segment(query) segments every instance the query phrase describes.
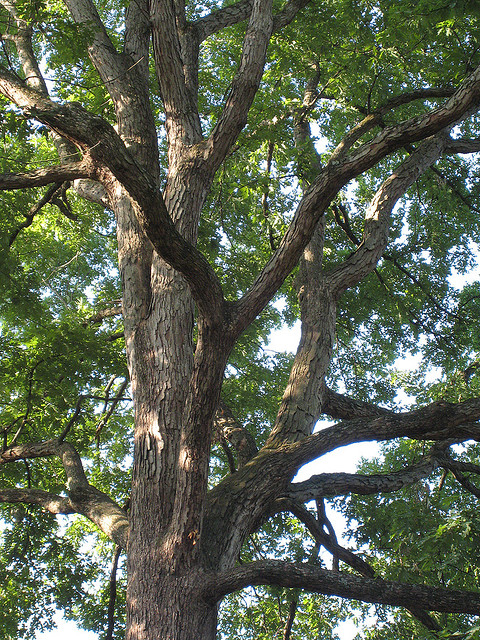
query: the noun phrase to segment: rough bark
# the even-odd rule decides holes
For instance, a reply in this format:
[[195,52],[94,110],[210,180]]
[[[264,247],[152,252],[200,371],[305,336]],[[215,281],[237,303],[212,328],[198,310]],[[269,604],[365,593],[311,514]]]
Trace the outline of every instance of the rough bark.
[[[453,405],[441,403],[404,415],[339,397],[324,386],[335,336],[336,307],[341,294],[372,271],[386,248],[391,209],[413,182],[446,153],[469,153],[480,148],[479,140],[450,140],[448,129],[476,107],[480,99],[480,67],[458,88],[428,89],[393,98],[349,132],[325,166],[316,163],[292,221],[277,250],[241,299],[226,303],[216,272],[196,247],[200,214],[216,172],[242,131],[262,79],[270,38],[307,4],[305,0],[291,0],[275,15],[270,0],[241,1],[188,23],[182,2],[137,0],[127,7],[123,51],[117,51],[91,0],[65,0],[76,24],[89,29],[88,54],[114,104],[116,127],[79,106],[51,101],[32,51],[28,25],[21,23],[16,42],[27,81],[0,67],[0,91],[28,116],[42,122],[58,135],[61,165],[27,173],[0,176],[0,190],[79,180],[86,196],[109,205],[116,217],[126,352],[135,410],[132,490],[130,515],[88,483],[78,454],[65,438],[4,448],[0,462],[55,455],[61,459],[67,478],[68,499],[31,489],[1,490],[0,501],[34,503],[54,513],[81,512],[128,552],[127,640],[212,640],[215,636],[218,603],[225,594],[249,585],[274,584],[393,605],[478,614],[480,596],[420,586],[415,587],[330,572],[311,566],[270,561],[235,568],[240,549],[251,531],[287,497],[305,500],[332,492],[394,490],[425,475],[441,462],[433,457],[415,468],[385,477],[318,476],[296,487],[290,483],[300,465],[347,443],[403,437],[437,440],[479,438],[480,400]],[[234,343],[268,303],[300,260],[298,289],[303,331],[290,378],[268,441],[259,452],[250,441],[248,455],[240,457],[246,433],[238,434],[239,468],[208,493],[207,484],[213,420],[218,407],[225,366]],[[327,273],[322,268],[324,213],[341,188],[393,152],[420,140],[418,147],[381,186],[365,214],[363,237],[352,256]],[[220,116],[208,138],[204,138],[198,107],[198,50],[202,41],[219,30],[246,20],[242,53]],[[169,167],[162,194],[157,134],[149,98],[149,40],[153,41],[153,60],[165,112]],[[387,128],[356,148],[353,144],[379,123],[384,112],[417,99],[449,97],[439,108]],[[308,144],[306,118],[318,95],[316,77],[297,116],[297,133]],[[322,411],[346,421],[312,435],[313,428]],[[70,145],[82,159],[67,163],[61,145]]]
[[462,592],[419,585],[409,585],[378,579],[371,579],[327,570],[307,564],[290,563],[273,561],[254,562],[245,567],[238,567],[217,576],[214,584],[212,580],[205,584],[205,596],[217,597],[247,585],[266,584],[295,588],[300,586],[314,592],[356,599],[366,602],[408,607],[420,607],[429,611],[447,611],[477,615],[480,608],[480,594],[473,592]]

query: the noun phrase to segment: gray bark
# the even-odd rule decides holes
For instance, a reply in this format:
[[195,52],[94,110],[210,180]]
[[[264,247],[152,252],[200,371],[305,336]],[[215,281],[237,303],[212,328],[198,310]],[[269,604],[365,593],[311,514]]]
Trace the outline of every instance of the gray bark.
[[[391,209],[412,183],[445,153],[478,149],[478,141],[451,141],[447,129],[471,111],[480,100],[480,67],[454,92],[441,89],[449,99],[439,108],[386,129],[356,149],[352,145],[379,120],[368,117],[339,145],[326,166],[317,166],[278,249],[240,300],[227,303],[214,269],[196,247],[200,214],[215,175],[244,127],[263,74],[271,33],[290,22],[306,1],[291,0],[274,16],[270,0],[241,1],[188,24],[181,1],[132,2],[127,9],[123,51],[116,50],[91,0],[65,0],[76,23],[89,29],[88,53],[113,102],[117,120],[116,128],[79,106],[51,101],[27,43],[17,39],[31,80],[25,83],[7,69],[0,68],[0,91],[28,116],[46,124],[83,157],[76,162],[20,175],[0,176],[0,188],[7,189],[87,178],[102,186],[97,194],[88,189],[92,199],[108,203],[116,218],[126,350],[135,409],[133,478],[129,520],[122,508],[89,484],[76,451],[63,439],[4,449],[1,462],[52,455],[61,457],[67,478],[68,500],[34,491],[0,492],[0,500],[32,502],[54,512],[71,509],[84,514],[128,551],[127,640],[211,640],[215,637],[217,604],[226,593],[253,584],[275,584],[394,605],[478,614],[479,596],[329,573],[316,567],[269,562],[234,568],[241,548],[251,531],[274,510],[277,499],[292,493],[291,480],[301,465],[339,446],[363,440],[385,440],[401,436],[433,440],[479,438],[480,400],[453,405],[439,403],[420,411],[399,415],[336,397],[326,390],[325,381],[335,336],[336,305],[341,294],[373,270],[386,247]],[[235,472],[207,493],[212,424],[219,402],[224,369],[235,341],[261,312],[300,260],[298,289],[302,318],[302,337],[278,415],[265,446],[258,451],[253,445]],[[343,186],[391,153],[415,141],[424,141],[381,187],[365,214],[363,238],[353,255],[329,273],[322,270],[324,212]],[[222,28],[246,20],[241,59],[220,116],[208,139],[204,139],[197,103],[198,79],[198,48],[201,41]],[[156,131],[149,101],[148,58],[150,37],[153,42],[154,65],[165,110],[169,165],[167,181],[162,195]],[[342,481],[348,490],[375,483],[375,479],[317,478],[296,490],[303,500]],[[347,420],[312,436],[313,426],[324,410]],[[299,114],[304,119],[315,100],[315,85]],[[384,105],[387,110],[416,98],[411,95]],[[390,487],[413,479],[383,479]],[[296,131],[303,135],[308,133],[301,118]],[[429,470],[416,468],[416,479]],[[197,339],[193,345],[195,310]]]

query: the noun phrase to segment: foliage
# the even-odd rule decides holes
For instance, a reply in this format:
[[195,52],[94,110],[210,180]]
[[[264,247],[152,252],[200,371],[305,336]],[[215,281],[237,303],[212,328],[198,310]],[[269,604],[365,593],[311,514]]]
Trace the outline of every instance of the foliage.
[[[363,116],[381,108],[393,96],[431,86],[454,87],[480,60],[480,15],[477,2],[328,0],[309,3],[292,24],[273,36],[263,80],[238,143],[219,171],[203,210],[198,245],[214,267],[229,301],[241,296],[280,243],[308,177],[297,175],[300,151],[294,143],[295,115],[301,107],[305,86],[316,72],[322,95],[309,112],[320,163],[325,163],[333,149]],[[117,304],[121,294],[113,213],[68,193],[60,203],[52,200],[31,216],[31,212],[49,187],[0,192],[0,399],[1,428],[7,442],[18,431],[20,440],[47,440],[70,425],[70,438],[82,457],[91,483],[123,505],[129,496],[132,453],[132,407],[130,389],[126,387],[111,417],[106,409],[127,376],[121,318],[114,314],[97,323],[94,315]],[[335,343],[327,384],[335,390],[386,407],[401,407],[401,388],[417,407],[439,399],[456,402],[478,396],[480,383],[478,322],[480,283],[460,284],[476,263],[480,239],[478,158],[467,156],[446,157],[414,184],[392,213],[390,244],[376,270],[340,298]],[[55,519],[30,506],[2,505],[3,539],[0,554],[0,624],[7,640],[28,637],[49,626],[53,609],[60,607],[78,624],[105,637],[112,545],[84,520]],[[347,537],[380,576],[387,579],[476,590],[478,586],[478,537],[480,530],[477,501],[439,468],[424,481],[392,494],[335,498],[335,505],[348,521]],[[293,360],[290,350],[271,354],[268,344],[272,329],[293,325],[300,315],[294,273],[234,346],[226,372],[221,396],[262,447],[275,419]],[[60,101],[77,102],[114,124],[114,105],[84,50],[92,34],[77,27],[60,1],[17,2],[22,17],[33,24],[33,43],[45,67],[51,94]],[[371,607],[281,588],[261,587],[230,595],[222,606],[220,637],[281,638],[292,600],[297,603],[292,637],[337,639],[336,621],[348,615],[369,618]],[[348,185],[327,211],[323,268],[330,271],[354,251],[362,236],[365,210],[382,181],[410,151],[402,148]],[[203,44],[200,57],[200,113],[207,134],[217,121],[239,59],[245,26],[242,22],[216,33]],[[43,127],[27,121],[2,98],[0,174],[56,163],[55,144]],[[306,562],[319,551],[297,519],[283,514],[265,523],[244,545],[242,561],[273,557]],[[32,486],[57,494],[63,487],[63,468],[54,458],[10,466],[1,481],[4,488]],[[435,638],[402,611],[376,608],[376,630],[361,632],[362,639]],[[378,460],[363,461],[360,472],[372,474],[399,469],[420,459],[427,447],[409,440],[386,444]],[[121,44],[124,3],[112,1],[97,3],[112,41]],[[379,129],[428,111],[435,99],[410,102],[385,113]],[[444,616],[441,633],[464,633],[469,640],[480,637],[472,617]],[[229,475],[229,468],[220,441],[214,443],[210,485]],[[161,158],[165,160],[164,115],[151,70],[152,104],[158,129]],[[6,36],[0,56],[2,63],[21,74],[17,53]],[[418,371],[402,375],[397,363],[408,354],[422,356]],[[456,136],[479,137],[478,115],[457,126]],[[476,446],[467,443],[456,451],[456,460],[479,464]],[[217,3],[187,3],[187,15],[199,17]],[[5,36],[15,34],[15,25],[1,7],[0,30]],[[123,620],[125,578],[121,570],[117,619]],[[115,638],[124,633],[120,622]]]

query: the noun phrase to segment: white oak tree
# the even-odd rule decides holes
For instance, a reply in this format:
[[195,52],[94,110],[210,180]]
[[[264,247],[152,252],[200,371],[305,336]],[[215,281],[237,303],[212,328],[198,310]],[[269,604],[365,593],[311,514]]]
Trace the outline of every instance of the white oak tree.
[[[404,608],[434,633],[443,629],[430,610],[476,616],[480,611],[480,595],[475,589],[382,580],[363,559],[338,543],[320,507],[316,516],[304,506],[327,496],[392,492],[455,465],[448,453],[453,443],[479,439],[480,400],[472,394],[456,402],[437,401],[406,412],[389,410],[372,388],[386,373],[377,353],[362,378],[372,394],[342,395],[337,375],[360,342],[353,332],[345,350],[337,344],[345,319],[366,308],[363,325],[384,322],[390,361],[409,345],[398,334],[433,335],[441,330],[432,310],[450,315],[447,279],[457,247],[477,238],[478,225],[462,219],[464,208],[475,212],[474,160],[454,160],[479,152],[480,65],[478,10],[467,2],[459,12],[422,3],[398,9],[395,3],[244,0],[225,6],[168,0],[95,3],[91,0],[29,3],[1,0],[2,57],[0,87],[4,108],[4,140],[9,157],[0,179],[8,208],[18,211],[4,223],[5,251],[15,256],[23,276],[36,273],[31,253],[52,254],[52,246],[28,244],[29,231],[42,232],[41,214],[48,206],[75,225],[84,221],[85,249],[90,241],[88,202],[98,205],[116,233],[121,297],[86,315],[52,308],[49,321],[81,351],[83,331],[86,347],[75,374],[69,370],[70,347],[38,355],[17,378],[7,370],[0,498],[5,505],[33,505],[50,514],[81,514],[126,553],[126,639],[135,640],[215,638],[219,605],[227,595],[253,585],[271,585]],[[230,406],[236,393],[221,388],[243,340],[263,322],[279,295],[301,319],[301,338],[284,390],[276,389],[276,417],[263,415],[254,434]],[[291,483],[299,468],[340,447],[362,441],[386,442],[405,438],[438,443],[418,462],[382,475],[320,474],[303,483]],[[316,543],[334,555],[333,567],[269,557],[238,562],[249,538],[278,513],[293,513]],[[121,485],[95,481],[95,445],[112,429],[110,456],[134,434],[131,474]],[[124,413],[115,428],[115,413],[127,396],[127,381],[111,386],[120,376],[119,351],[103,353],[95,328],[122,313],[122,331],[107,343],[124,341],[134,416],[130,426]],[[450,236],[434,256],[435,276],[417,275],[430,264],[419,254],[434,250],[431,230],[447,206],[458,230],[457,245]],[[379,269],[387,264],[417,293],[400,304]],[[39,382],[57,367],[58,385],[70,388],[55,408]],[[429,208],[412,229],[412,186],[420,202],[430,194]],[[316,120],[328,150],[318,154],[309,127]],[[38,284],[35,305],[55,294],[51,281]],[[15,338],[11,314],[17,298],[3,320],[5,343]],[[224,468],[212,468],[212,445],[225,450]],[[458,352],[472,360],[475,348],[459,335]],[[251,180],[255,187],[239,191],[244,201],[235,209],[233,191]],[[436,204],[430,178],[450,194]],[[100,291],[113,276],[106,270],[91,287]],[[49,477],[49,464],[63,472],[63,487]],[[322,414],[338,422],[314,433]],[[246,416],[265,401],[252,392]],[[409,237],[407,261],[398,249],[403,234]],[[283,636],[290,637],[296,606],[292,606]],[[105,383],[102,394],[94,391],[93,374]],[[373,277],[383,292],[369,295]],[[104,251],[111,251],[111,238],[104,238]],[[244,348],[253,358],[255,340]],[[106,635],[112,637],[112,611]]]

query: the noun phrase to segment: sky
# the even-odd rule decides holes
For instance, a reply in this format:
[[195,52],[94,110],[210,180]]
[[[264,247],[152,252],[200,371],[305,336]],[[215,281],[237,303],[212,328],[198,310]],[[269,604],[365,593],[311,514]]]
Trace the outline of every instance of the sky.
[[98,640],[97,634],[80,630],[73,622],[65,621],[62,618],[60,614],[56,616],[55,621],[58,626],[58,628],[49,632],[41,633],[35,635],[35,640]]

